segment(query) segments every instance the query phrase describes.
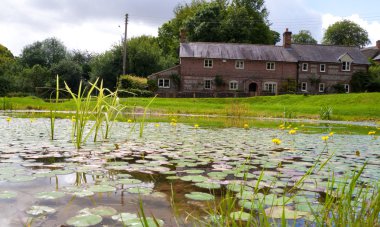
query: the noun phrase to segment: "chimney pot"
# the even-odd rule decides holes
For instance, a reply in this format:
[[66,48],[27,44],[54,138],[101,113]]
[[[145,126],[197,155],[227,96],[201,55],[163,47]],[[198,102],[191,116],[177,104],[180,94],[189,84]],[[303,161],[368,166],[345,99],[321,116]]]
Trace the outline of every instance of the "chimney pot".
[[283,47],[286,48],[291,48],[291,44],[292,40],[291,42],[292,36],[292,32],[289,31],[287,27],[286,30],[283,34]]
[[377,40],[376,43],[377,48],[380,50],[380,40]]

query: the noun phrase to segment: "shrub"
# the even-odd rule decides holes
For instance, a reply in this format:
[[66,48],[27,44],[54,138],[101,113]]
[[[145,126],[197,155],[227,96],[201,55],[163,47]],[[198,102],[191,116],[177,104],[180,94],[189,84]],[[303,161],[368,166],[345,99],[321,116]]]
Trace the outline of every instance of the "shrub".
[[148,87],[147,80],[146,78],[139,77],[131,75],[122,75],[119,80],[119,84],[118,88],[121,89],[125,90],[132,89],[138,89],[142,90],[147,88]]

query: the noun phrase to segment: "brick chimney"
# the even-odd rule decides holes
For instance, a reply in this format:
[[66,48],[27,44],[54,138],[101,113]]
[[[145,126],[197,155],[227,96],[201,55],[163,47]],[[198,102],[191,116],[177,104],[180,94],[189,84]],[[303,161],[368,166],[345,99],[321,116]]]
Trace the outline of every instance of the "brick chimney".
[[180,37],[180,43],[186,43],[187,41],[187,33],[185,29],[181,29],[180,32],[179,37],[180,35],[179,39]]
[[286,48],[291,48],[291,42],[292,36],[292,32],[289,31],[287,27],[286,30],[283,34],[283,47]]
[[377,48],[380,50],[380,40],[377,40],[376,43]]

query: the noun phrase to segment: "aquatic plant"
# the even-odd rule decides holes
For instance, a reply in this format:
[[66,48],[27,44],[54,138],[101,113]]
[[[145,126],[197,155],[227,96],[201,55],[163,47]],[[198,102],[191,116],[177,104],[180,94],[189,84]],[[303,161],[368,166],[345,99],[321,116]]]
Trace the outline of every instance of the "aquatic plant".
[[328,105],[323,105],[320,109],[319,115],[321,120],[331,120],[332,118],[333,111],[333,107],[332,107]]

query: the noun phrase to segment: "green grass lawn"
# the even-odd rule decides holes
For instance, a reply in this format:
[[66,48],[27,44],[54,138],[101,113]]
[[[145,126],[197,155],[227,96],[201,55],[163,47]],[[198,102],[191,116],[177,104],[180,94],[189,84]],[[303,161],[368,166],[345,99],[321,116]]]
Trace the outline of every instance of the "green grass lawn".
[[[380,93],[352,93],[350,94],[310,95],[309,96],[299,95],[266,96],[245,98],[156,98],[150,107],[150,112],[156,112],[175,115],[176,114],[205,114],[227,116],[233,116],[272,117],[305,118],[320,119],[319,114],[322,106],[328,106],[332,108],[332,120],[345,120],[360,121],[365,120],[380,121]],[[0,109],[10,109],[17,110],[26,109],[49,110],[53,104],[34,97],[16,97],[12,98],[0,98]],[[142,108],[148,104],[151,98],[122,98],[121,103],[127,105],[130,111]],[[70,101],[62,101],[56,108],[59,110],[74,110],[74,102]]]

